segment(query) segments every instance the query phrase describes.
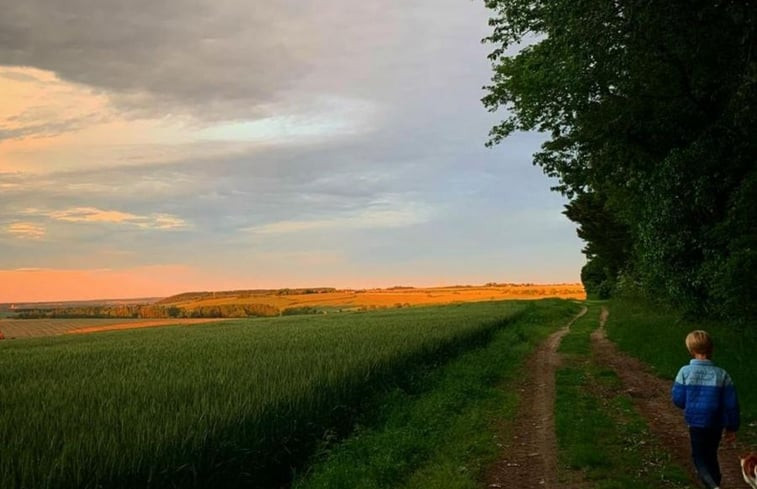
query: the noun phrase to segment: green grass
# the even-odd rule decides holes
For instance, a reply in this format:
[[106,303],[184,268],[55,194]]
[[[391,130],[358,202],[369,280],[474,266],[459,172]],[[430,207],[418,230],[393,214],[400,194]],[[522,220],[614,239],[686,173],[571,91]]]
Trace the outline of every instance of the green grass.
[[557,390],[555,412],[561,474],[566,481],[578,483],[584,488],[609,489],[652,489],[689,487],[687,475],[683,469],[673,464],[651,435],[643,419],[635,410],[631,400],[623,390],[620,380],[614,372],[595,363],[591,354],[590,334],[598,325],[599,305],[593,304],[586,315],[574,324],[570,332],[563,340],[560,350],[564,357],[563,367],[559,368],[556,377]]
[[621,349],[651,365],[659,375],[672,381],[680,367],[689,362],[690,358],[684,344],[685,335],[693,329],[705,329],[712,335],[715,343],[714,361],[729,372],[733,379],[739,395],[742,413],[742,427],[739,437],[750,445],[757,442],[757,390],[751,388],[757,384],[757,324],[731,324],[721,321],[686,320],[674,311],[639,301],[615,300],[610,303],[610,316],[607,326],[609,336]]
[[363,418],[364,426],[352,437],[323,451],[318,462],[294,484],[294,489],[392,489],[399,488],[472,489],[480,487],[483,472],[500,452],[495,440],[505,427],[502,420],[512,420],[517,403],[513,387],[517,385],[523,360],[547,335],[566,323],[578,310],[577,306],[568,302],[541,301],[529,304],[529,310],[506,327],[497,331],[491,342],[485,346],[465,353],[439,369],[431,370],[403,389],[395,389],[384,400],[381,407]]
[[[476,304],[391,310],[372,313],[243,320],[210,326],[175,327],[0,342],[0,488],[186,487],[278,487],[323,441],[344,436],[360,413],[381,402],[385,393],[397,395],[396,387],[424,385],[433,368],[469,349],[486,344],[498,330],[540,305],[518,302],[489,302]],[[573,306],[559,302],[545,302],[550,307],[564,310]],[[515,329],[524,342],[530,333]],[[405,432],[409,440],[424,433]],[[457,430],[465,434],[469,428],[459,424]]]

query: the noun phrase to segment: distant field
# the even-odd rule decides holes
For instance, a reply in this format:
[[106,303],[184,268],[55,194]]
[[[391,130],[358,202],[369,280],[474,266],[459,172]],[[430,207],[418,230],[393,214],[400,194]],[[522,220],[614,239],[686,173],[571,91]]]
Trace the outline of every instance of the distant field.
[[585,293],[582,284],[502,284],[487,286],[459,286],[424,288],[403,288],[352,290],[341,290],[313,293],[240,292],[234,296],[227,292],[218,293],[218,297],[213,293],[195,294],[201,297],[187,297],[183,294],[174,298],[163,299],[160,303],[164,305],[173,305],[190,310],[200,307],[240,304],[268,304],[283,310],[290,308],[309,307],[331,310],[354,310],[443,304],[486,301],[538,299],[550,297],[569,299],[585,299]]
[[[94,301],[51,304],[27,304],[32,308],[47,306],[65,309],[61,318],[23,319],[0,318],[0,331],[6,339],[29,338],[74,333],[81,333],[175,325],[186,325],[218,321],[222,318],[346,312],[492,301],[541,299],[545,298],[586,299],[582,284],[490,284],[483,286],[459,286],[424,288],[401,287],[362,290],[308,289],[252,290],[183,293],[134,310],[118,310],[123,304],[110,305],[106,302],[101,305]],[[100,319],[100,315],[112,317]],[[73,311],[64,308],[74,307]]]
[[521,319],[537,320],[542,304],[559,308],[567,318],[577,307],[569,302],[518,302],[512,301],[387,310],[360,314],[338,314],[231,320],[218,325],[116,332],[94,335],[73,335],[0,342],[0,487],[40,489],[162,487],[278,487],[291,476],[292,464],[303,461],[320,443],[337,433],[332,428],[348,422],[370,395],[402,380],[423,364],[440,364],[463,350],[484,344],[495,331]]
[[171,325],[185,325],[220,321],[223,319],[185,319],[180,319],[53,319],[0,319],[0,330],[6,339],[31,338],[65,334],[88,333],[102,331],[151,327]]

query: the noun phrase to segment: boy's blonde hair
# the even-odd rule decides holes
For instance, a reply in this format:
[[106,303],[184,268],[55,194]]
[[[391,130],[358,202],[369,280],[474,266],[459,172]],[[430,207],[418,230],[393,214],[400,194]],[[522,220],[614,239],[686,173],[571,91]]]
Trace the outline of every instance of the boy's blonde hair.
[[709,358],[712,354],[714,345],[710,336],[706,331],[700,330],[691,331],[686,337],[685,342],[687,348],[691,354],[700,354],[705,355]]

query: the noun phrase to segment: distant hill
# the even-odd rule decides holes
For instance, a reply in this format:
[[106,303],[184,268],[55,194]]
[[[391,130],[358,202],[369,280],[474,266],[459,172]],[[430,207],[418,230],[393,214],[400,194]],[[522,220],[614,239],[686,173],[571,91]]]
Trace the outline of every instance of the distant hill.
[[299,288],[291,289],[287,288],[281,289],[257,289],[222,291],[187,292],[164,298],[155,303],[160,305],[169,304],[175,304],[190,301],[199,301],[209,299],[236,298],[247,298],[255,296],[290,295],[336,292],[337,289],[329,287],[321,287],[317,288]]
[[24,302],[0,303],[0,311],[12,311],[22,309],[59,309],[75,307],[90,307],[103,306],[126,305],[134,305],[153,304],[161,300],[161,297],[150,297],[146,298],[112,299],[77,300],[73,301]]
[[511,300],[538,299],[550,297],[573,299],[585,299],[586,295],[583,286],[575,283],[559,284],[535,284],[493,283],[482,285],[458,285],[435,287],[422,287],[396,286],[384,289],[340,289],[329,287],[235,290],[227,291],[203,291],[187,292],[164,298],[111,299],[4,304],[0,305],[0,317],[14,317],[26,319],[89,318],[213,318],[268,316],[344,312],[378,309],[500,300]]
[[338,289],[329,287],[239,290],[234,291],[194,292],[184,293],[162,299],[156,305],[177,307],[186,311],[213,308],[249,305],[267,305],[277,308],[283,313],[296,310],[324,312],[346,310],[360,310],[381,308],[494,300],[519,299],[535,299],[551,297],[585,299],[585,292],[583,286],[576,283],[560,284],[541,284],[490,283],[483,285],[459,285],[436,287],[417,287],[397,286],[385,289]]

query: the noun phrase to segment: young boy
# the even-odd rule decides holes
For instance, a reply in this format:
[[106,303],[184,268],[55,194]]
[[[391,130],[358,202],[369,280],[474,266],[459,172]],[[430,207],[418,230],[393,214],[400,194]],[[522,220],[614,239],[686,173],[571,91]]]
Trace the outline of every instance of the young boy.
[[717,489],[722,481],[717,455],[718,448],[724,428],[726,440],[733,440],[741,422],[737,395],[732,380],[726,371],[714,365],[712,361],[713,343],[709,333],[698,329],[688,334],[685,340],[686,346],[693,358],[688,365],[682,367],[677,374],[672,390],[672,397],[675,405],[684,410],[685,420],[689,427],[693,461],[699,477],[707,489]]

